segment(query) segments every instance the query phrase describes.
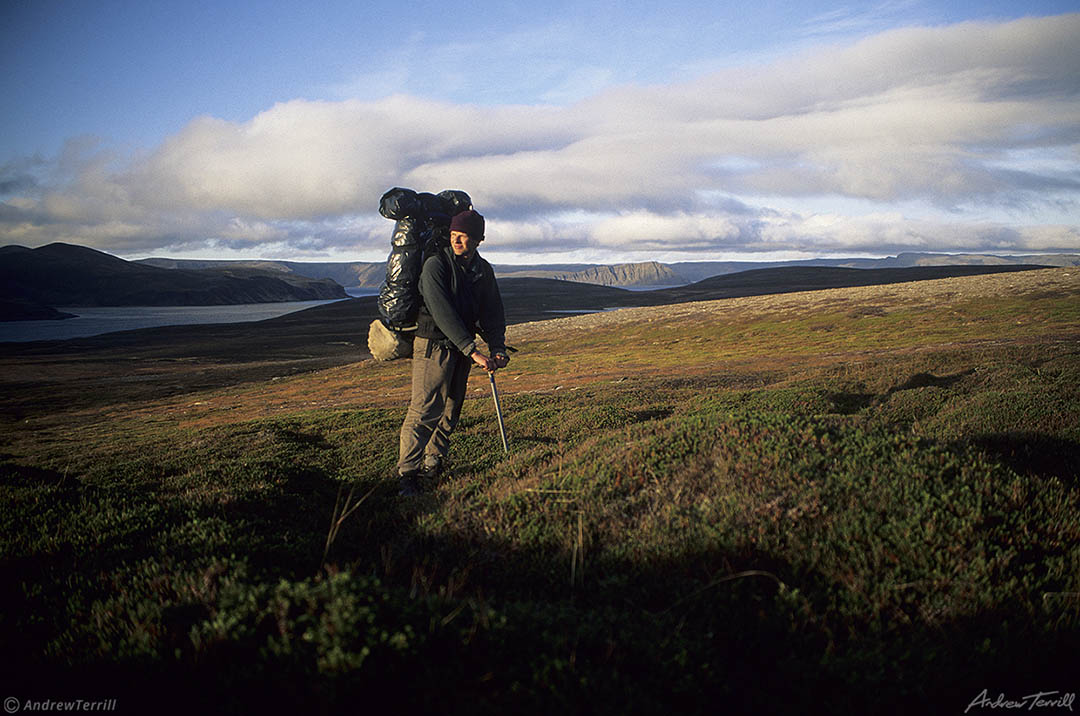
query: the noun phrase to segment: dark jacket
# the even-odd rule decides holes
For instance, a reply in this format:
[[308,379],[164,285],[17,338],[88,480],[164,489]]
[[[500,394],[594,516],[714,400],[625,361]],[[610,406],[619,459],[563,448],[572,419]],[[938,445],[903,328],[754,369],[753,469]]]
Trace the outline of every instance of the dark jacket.
[[467,266],[463,266],[448,245],[425,259],[418,287],[423,301],[419,311],[416,335],[453,346],[468,356],[476,349],[476,332],[481,334],[492,353],[505,351],[505,318],[503,305],[493,270],[487,261],[475,253]]

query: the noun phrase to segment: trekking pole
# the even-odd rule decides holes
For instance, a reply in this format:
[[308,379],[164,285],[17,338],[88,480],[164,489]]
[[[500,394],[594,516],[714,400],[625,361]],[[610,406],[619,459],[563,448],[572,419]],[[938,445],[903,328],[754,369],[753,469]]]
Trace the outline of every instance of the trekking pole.
[[501,438],[504,449],[504,453],[508,454],[509,450],[503,419],[500,406],[499,398],[494,376],[494,371],[490,371],[489,375],[496,414],[498,421]]

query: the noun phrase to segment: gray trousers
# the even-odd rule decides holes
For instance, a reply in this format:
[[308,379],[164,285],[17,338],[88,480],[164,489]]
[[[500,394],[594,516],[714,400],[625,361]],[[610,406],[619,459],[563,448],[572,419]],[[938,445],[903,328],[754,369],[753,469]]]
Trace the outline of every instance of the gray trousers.
[[428,339],[416,337],[413,345],[411,401],[400,434],[398,474],[419,471],[424,465],[433,466],[445,457],[449,448],[449,438],[458,421],[466,391],[468,377],[472,361],[458,350],[432,345]]

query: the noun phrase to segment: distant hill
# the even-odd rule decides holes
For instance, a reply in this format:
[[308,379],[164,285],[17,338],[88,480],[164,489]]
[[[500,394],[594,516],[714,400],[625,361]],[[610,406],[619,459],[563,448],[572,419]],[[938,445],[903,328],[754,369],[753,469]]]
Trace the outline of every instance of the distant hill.
[[329,280],[248,268],[233,268],[198,271],[165,269],[127,261],[89,248],[61,243],[56,243],[35,249],[15,246],[0,247],[0,305],[4,306],[3,320],[40,319],[49,307],[66,306],[177,306],[218,305],[345,298],[347,294],[341,286]]
[[[199,260],[156,258],[147,258],[135,263],[169,269],[201,270],[242,268],[291,274],[313,278],[328,278],[344,286],[368,289],[380,288],[385,276],[385,262],[305,262],[254,260]],[[543,278],[607,286],[667,286],[683,284],[689,282],[667,265],[657,262],[642,262],[605,265],[580,264],[558,265],[495,265],[494,269],[500,278]]]
[[[960,265],[1009,265],[1080,266],[1080,255],[996,256],[961,254],[904,253],[897,256],[880,259],[851,258],[806,260],[785,262],[750,262],[728,261],[682,262],[667,264],[655,261],[613,264],[553,264],[521,265],[495,264],[493,268],[499,278],[541,278],[614,287],[648,287],[685,285],[716,276],[752,270],[790,266],[870,269]],[[324,262],[183,260],[163,258],[149,258],[135,263],[170,269],[202,270],[215,269],[250,269],[318,279],[330,279],[343,286],[372,290],[380,287],[385,275],[385,262]]]
[[[379,317],[374,295],[329,303],[258,322],[224,324],[165,326],[41,344],[21,343],[0,343],[0,358],[38,349],[33,346],[55,346],[57,350],[77,352],[86,349],[114,349],[128,354],[142,350],[147,355],[200,355],[212,360],[250,362],[287,360],[296,365],[321,366],[353,361],[363,354],[369,323]],[[715,277],[696,284],[674,288],[643,291],[542,278],[514,277],[499,280],[508,325],[618,308],[658,306],[708,300],[977,275],[1026,271],[1037,267],[1011,266],[947,266],[873,270],[858,270],[830,267],[780,267]]]
[[868,269],[885,269],[942,266],[1003,266],[1018,265],[1055,267],[1080,266],[1080,255],[1066,254],[1003,256],[972,254],[913,253],[878,259],[864,258],[814,259],[784,262],[681,262],[669,264],[673,271],[686,278],[688,283],[699,281],[710,277],[766,268],[789,267],[822,267]]
[[712,277],[684,286],[648,292],[638,295],[647,296],[650,305],[818,290],[826,289],[878,285],[1038,269],[1040,265],[967,265],[915,266],[888,268],[870,268],[864,269],[830,266],[789,265],[750,270]]
[[203,270],[246,269],[278,273],[284,275],[294,275],[314,279],[329,279],[344,287],[379,288],[385,276],[385,262],[302,262],[267,260],[199,260],[156,258],[137,260],[135,263],[169,269]]
[[[380,288],[385,276],[385,262],[305,262],[254,260],[199,260],[156,258],[147,258],[135,263],[168,269],[205,270],[236,269],[250,269],[317,278],[328,278],[343,286],[370,289]],[[576,264],[562,265],[495,265],[494,269],[500,278],[543,278],[607,286],[667,286],[683,284],[689,282],[665,264],[654,262],[642,262],[610,265]]]
[[[615,308],[654,306],[759,295],[767,295],[837,288],[867,286],[997,273],[1025,271],[1040,268],[1036,266],[1006,265],[1002,266],[938,266],[873,269],[856,269],[840,267],[781,266],[716,276],[689,285],[646,291],[631,291],[624,288],[592,285],[553,279],[510,276],[499,281],[508,321],[514,323],[552,318],[561,313],[589,312]],[[325,307],[321,307],[304,313],[314,319]]]

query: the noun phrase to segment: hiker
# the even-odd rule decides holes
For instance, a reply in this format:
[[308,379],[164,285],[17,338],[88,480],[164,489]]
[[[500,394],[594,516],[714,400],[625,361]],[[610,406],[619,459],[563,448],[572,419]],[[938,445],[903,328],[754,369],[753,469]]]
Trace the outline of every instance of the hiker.
[[[413,347],[412,384],[411,402],[401,429],[398,471],[401,496],[414,496],[420,493],[420,478],[438,478],[448,451],[450,435],[457,423],[465,394],[469,371],[474,363],[490,372],[509,364],[505,343],[505,317],[500,294],[491,265],[477,254],[477,248],[484,238],[484,217],[470,209],[453,216],[450,225],[450,244],[425,259],[418,284],[422,300]],[[491,351],[490,357],[479,350],[475,340],[478,331]]]

